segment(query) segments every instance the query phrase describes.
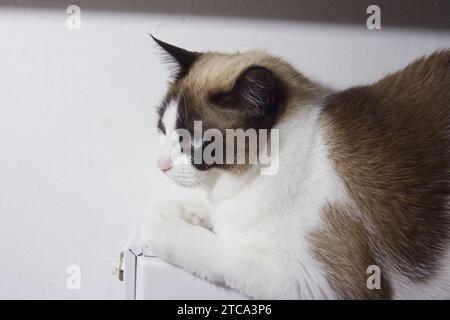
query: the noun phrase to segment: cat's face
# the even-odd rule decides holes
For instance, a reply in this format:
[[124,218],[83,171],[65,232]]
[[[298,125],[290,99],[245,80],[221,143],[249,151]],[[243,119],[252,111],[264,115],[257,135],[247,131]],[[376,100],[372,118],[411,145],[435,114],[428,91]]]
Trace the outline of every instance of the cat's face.
[[[191,187],[203,183],[209,175],[226,172],[237,174],[244,172],[251,165],[249,153],[256,150],[249,143],[259,143],[259,134],[256,141],[250,141],[242,148],[237,145],[230,147],[230,142],[235,140],[228,137],[236,133],[235,129],[253,129],[257,132],[261,129],[271,129],[282,111],[286,98],[286,87],[281,78],[273,69],[279,64],[286,68],[286,64],[271,56],[261,53],[229,54],[191,52],[154,39],[178,66],[178,70],[169,86],[168,91],[158,109],[158,133],[160,137],[161,149],[157,164],[164,173],[180,185]],[[208,151],[214,160],[204,158]],[[215,148],[211,153],[213,141]],[[257,153],[260,145],[256,145]]]

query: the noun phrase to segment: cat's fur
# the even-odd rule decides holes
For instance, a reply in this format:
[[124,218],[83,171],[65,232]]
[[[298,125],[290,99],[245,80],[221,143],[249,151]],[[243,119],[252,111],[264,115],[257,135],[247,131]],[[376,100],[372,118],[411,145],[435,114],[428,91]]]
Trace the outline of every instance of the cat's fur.
[[[193,120],[201,120],[207,128],[263,128],[280,130],[279,169],[277,175],[261,176],[257,165],[175,165],[165,173],[175,181],[186,186],[200,185],[207,190],[207,199],[190,203],[174,203],[160,207],[143,228],[143,237],[158,256],[203,278],[225,285],[253,298],[297,299],[374,298],[450,298],[450,213],[448,205],[450,176],[450,50],[442,51],[416,61],[403,70],[388,76],[372,85],[352,88],[341,92],[332,92],[309,80],[287,63],[266,53],[256,52],[230,54],[190,52],[154,39],[178,64],[179,68],[159,109],[158,126],[165,152],[169,150],[170,138],[176,127],[191,130]],[[367,288],[368,267],[374,265],[381,269],[381,289]]]

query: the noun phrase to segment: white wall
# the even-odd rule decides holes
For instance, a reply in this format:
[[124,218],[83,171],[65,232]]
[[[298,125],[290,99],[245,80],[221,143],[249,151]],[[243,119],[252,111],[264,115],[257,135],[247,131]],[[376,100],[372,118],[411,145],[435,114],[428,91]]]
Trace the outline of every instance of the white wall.
[[[0,8],[0,298],[122,298],[122,284],[111,275],[111,264],[121,250],[132,225],[156,203],[185,193],[156,170],[155,107],[164,92],[167,73],[158,56],[158,52],[147,33],[151,32],[165,41],[196,50],[229,50],[266,49],[289,60],[307,75],[327,85],[337,88],[374,81],[383,75],[399,68],[421,55],[450,44],[450,30],[444,28],[415,30],[387,26],[378,31],[370,31],[365,28],[364,11],[360,24],[329,24],[325,21],[303,22],[305,20],[220,17],[220,12],[214,17],[196,15],[153,13],[149,11],[107,11],[82,9],[82,30],[67,30],[65,6],[59,5],[31,9],[26,6],[5,6]],[[66,267],[73,264],[81,266],[83,287],[77,292],[66,289]],[[241,2],[236,0],[224,6],[238,8]]]

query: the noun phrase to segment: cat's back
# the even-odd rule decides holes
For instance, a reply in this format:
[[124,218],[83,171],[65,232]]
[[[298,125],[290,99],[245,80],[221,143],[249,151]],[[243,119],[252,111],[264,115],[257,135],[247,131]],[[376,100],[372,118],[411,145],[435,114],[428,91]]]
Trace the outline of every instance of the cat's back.
[[437,112],[442,112],[442,108],[447,111],[450,100],[450,49],[436,52],[428,56],[418,59],[403,69],[387,76],[371,86],[368,86],[374,95],[381,95],[388,102],[398,104],[404,108],[410,105],[412,109],[417,107],[421,111],[426,111],[427,107],[430,111]]
[[[387,76],[372,85],[355,87],[331,95],[326,105],[325,114],[332,114],[336,117],[346,117],[350,114],[359,117],[372,117],[372,122],[376,125],[380,125],[384,122],[388,122],[397,126],[404,126],[413,121],[423,123],[434,119],[439,122],[450,121],[450,49],[436,52],[429,56],[418,59],[401,70]],[[431,129],[441,130],[442,128],[427,127]],[[351,120],[352,116],[346,119]]]
[[[352,200],[364,216],[362,227],[368,231],[366,235],[373,255],[378,264],[389,273],[397,275],[390,286],[398,288],[398,281],[420,287],[435,279],[447,279],[446,286],[450,284],[450,274],[444,276],[445,255],[449,250],[450,216],[449,212],[450,188],[450,50],[444,50],[413,62],[402,70],[386,77],[372,85],[352,88],[331,95],[326,102],[321,116],[331,161],[347,187]],[[403,285],[404,289],[412,287]]]

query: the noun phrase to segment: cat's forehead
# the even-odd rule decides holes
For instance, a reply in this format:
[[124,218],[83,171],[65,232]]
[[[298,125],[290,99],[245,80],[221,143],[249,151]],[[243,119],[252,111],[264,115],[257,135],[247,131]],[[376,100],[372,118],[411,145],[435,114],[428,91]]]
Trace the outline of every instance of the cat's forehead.
[[177,123],[179,124],[201,119],[204,124],[211,127],[232,128],[246,125],[247,112],[231,112],[226,108],[213,108],[216,102],[214,98],[231,91],[244,72],[250,68],[257,66],[267,69],[279,79],[284,79],[287,83],[293,79],[298,79],[298,73],[288,64],[282,60],[267,53],[258,51],[229,54],[208,52],[202,54],[190,68],[188,72],[170,84],[164,100],[159,109],[159,115],[161,120],[169,105],[177,106]]
[[200,59],[195,63],[187,74],[178,84],[175,88],[177,92],[190,95],[194,97],[203,98],[207,95],[219,91],[226,91],[230,90],[241,73],[247,68],[253,65],[271,65],[271,57],[267,54],[263,52],[248,52],[244,53],[225,54],[221,53],[204,53]]

